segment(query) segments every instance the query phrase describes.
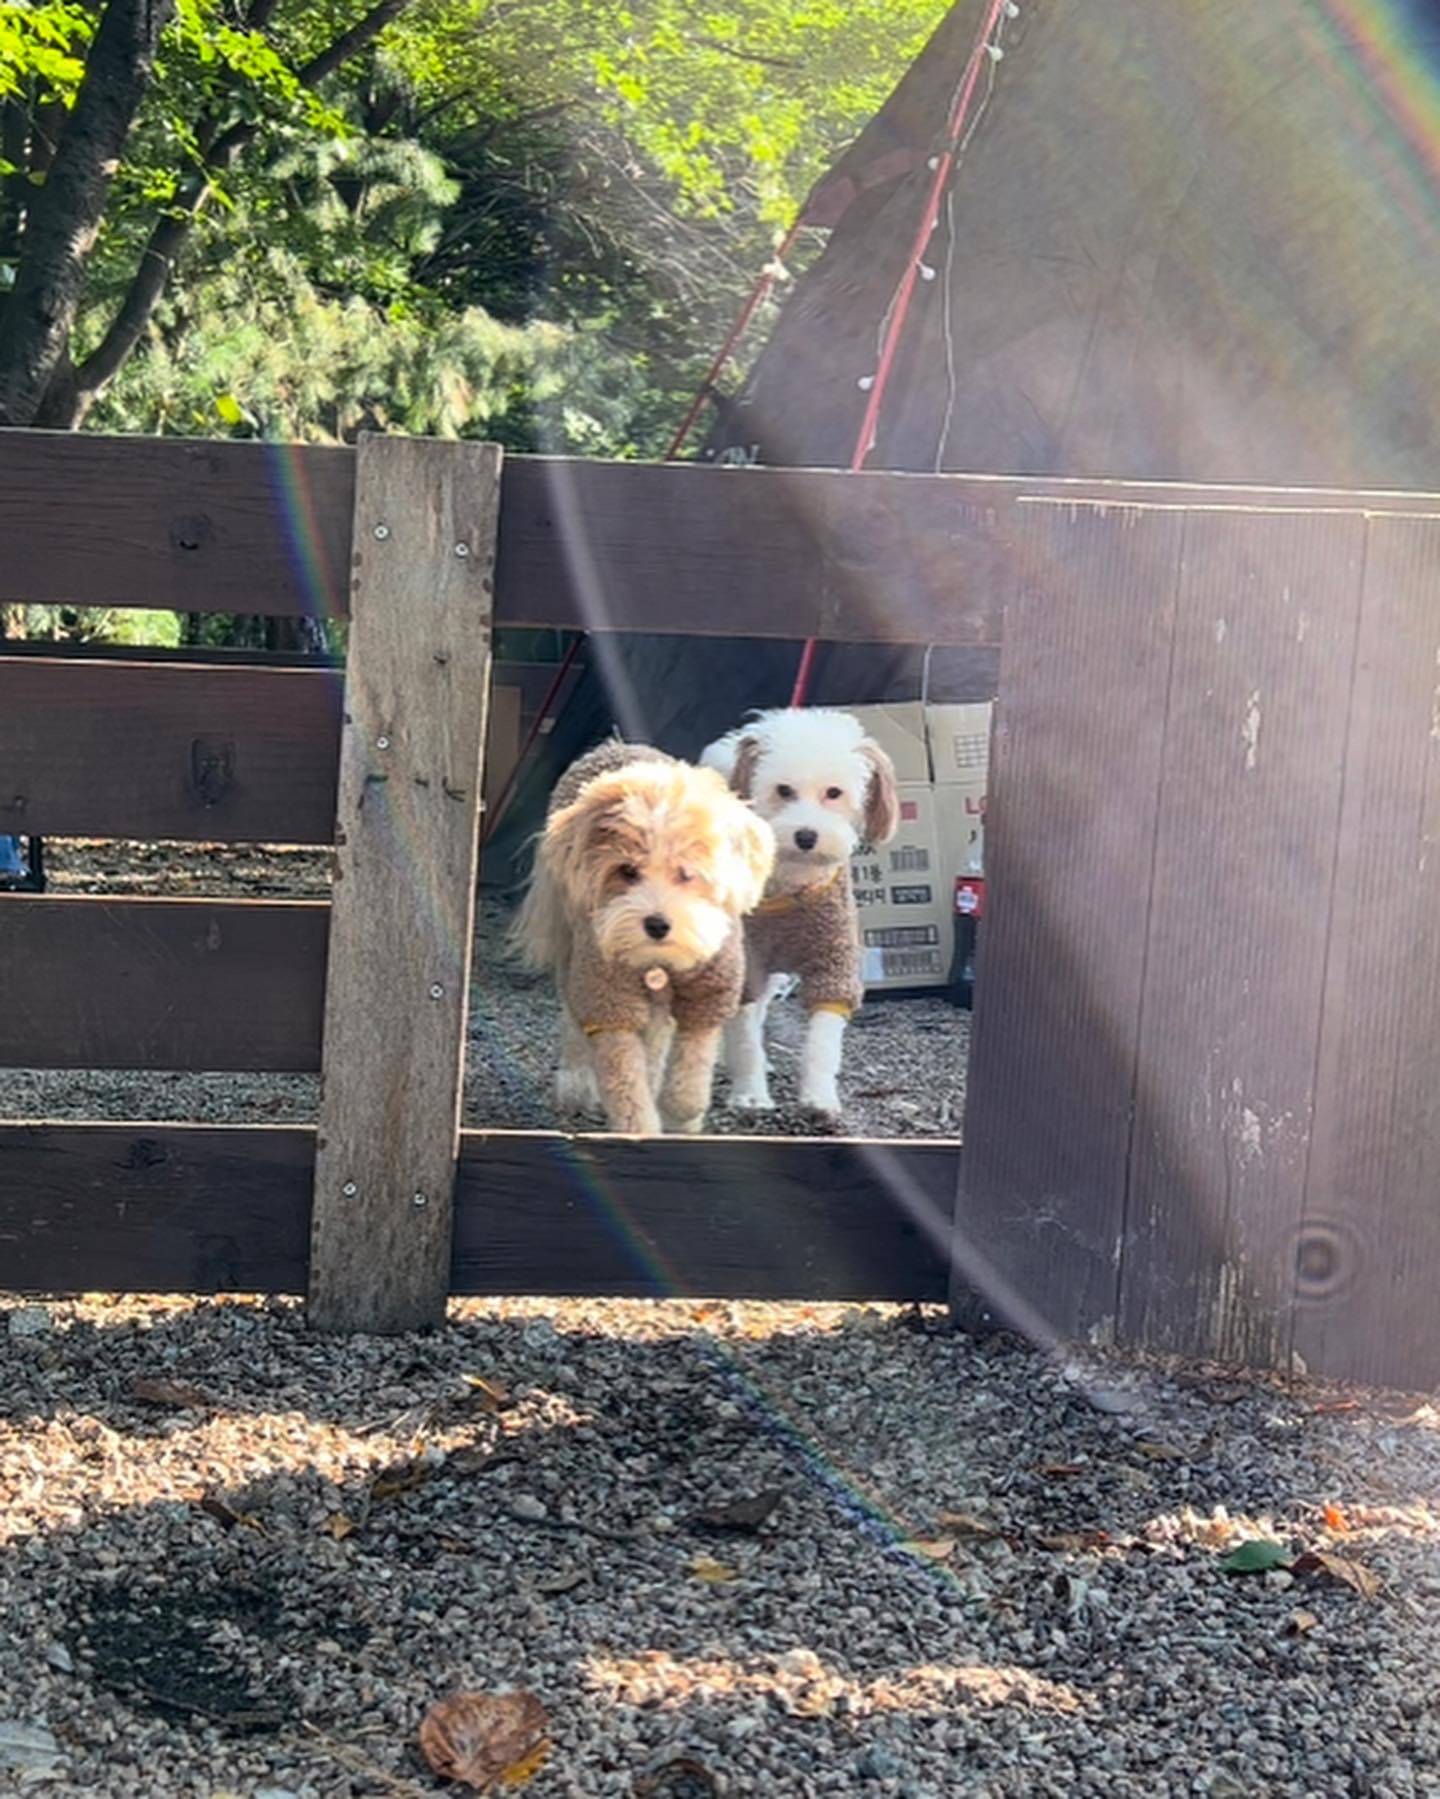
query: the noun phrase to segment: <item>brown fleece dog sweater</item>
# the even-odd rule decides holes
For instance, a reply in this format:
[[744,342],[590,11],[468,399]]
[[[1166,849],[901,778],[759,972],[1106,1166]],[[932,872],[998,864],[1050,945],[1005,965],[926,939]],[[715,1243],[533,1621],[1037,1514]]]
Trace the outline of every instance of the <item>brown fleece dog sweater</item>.
[[788,974],[800,977],[800,999],[808,1013],[826,1009],[847,1016],[859,1007],[865,994],[860,971],[858,915],[847,866],[841,865],[829,879],[795,891],[767,897],[745,920],[745,1000],[750,1003],[762,997],[769,975]]

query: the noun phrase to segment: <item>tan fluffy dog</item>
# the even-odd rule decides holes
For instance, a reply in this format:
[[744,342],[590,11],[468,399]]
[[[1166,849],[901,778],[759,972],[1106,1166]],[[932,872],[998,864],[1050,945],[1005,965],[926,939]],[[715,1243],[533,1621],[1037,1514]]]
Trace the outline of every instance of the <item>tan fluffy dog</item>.
[[562,1113],[601,1109],[613,1130],[634,1134],[701,1130],[708,1107],[721,1029],[738,1011],[745,973],[741,919],[761,899],[774,857],[774,836],[714,771],[690,767],[648,747],[611,741],[578,760],[557,783],[514,939],[527,964],[553,972],[565,1007],[556,1101]]

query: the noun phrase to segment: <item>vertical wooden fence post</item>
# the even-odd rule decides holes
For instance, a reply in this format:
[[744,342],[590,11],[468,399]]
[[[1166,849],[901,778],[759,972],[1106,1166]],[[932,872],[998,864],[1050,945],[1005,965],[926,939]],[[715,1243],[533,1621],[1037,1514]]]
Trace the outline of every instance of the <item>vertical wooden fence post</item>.
[[452,1210],[468,1001],[483,753],[491,658],[493,577],[501,456],[498,446],[365,435],[359,443],[352,539],[352,610],[346,680],[309,1283],[309,1321],[320,1330],[394,1332],[430,1326],[443,1318],[450,1274]]

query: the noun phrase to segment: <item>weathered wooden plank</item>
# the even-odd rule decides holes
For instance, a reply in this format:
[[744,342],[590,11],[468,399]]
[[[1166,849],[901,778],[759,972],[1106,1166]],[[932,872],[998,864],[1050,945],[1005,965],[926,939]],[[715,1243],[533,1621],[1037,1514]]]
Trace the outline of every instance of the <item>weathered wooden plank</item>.
[[964,1323],[1000,1319],[1043,1339],[1113,1331],[1145,939],[1181,529],[1179,515],[1079,504],[1029,508],[1020,561],[1020,584],[1007,606],[987,812],[986,855],[990,897],[982,939],[955,1240],[956,1310]]
[[40,659],[0,656],[0,829],[66,835],[236,842],[327,843],[333,837],[338,763],[341,676],[338,671]]
[[122,605],[181,611],[343,616],[346,600],[354,451],[335,447],[17,431],[0,436],[0,599]]
[[494,551],[501,459],[498,446],[373,437],[361,439],[356,490],[350,632],[342,748],[309,1295],[311,1320],[321,1329],[396,1331],[420,1327],[443,1317],[450,1253],[452,1207],[473,930],[482,766],[490,670]]
[[1295,1347],[1308,1368],[1366,1382],[1430,1388],[1440,1375],[1440,1087],[1440,699],[1440,620],[1434,579],[1440,563],[1440,521],[1376,518],[1368,528],[1363,602],[1342,806],[1311,1156],[1296,1259]]
[[497,622],[656,632],[730,635],[874,642],[918,641],[965,645],[997,642],[1003,574],[1009,551],[1008,490],[988,490],[978,502],[966,482],[947,477],[853,475],[826,471],[742,470],[683,464],[649,465],[533,459],[507,464],[497,577]]
[[1361,517],[1195,513],[1186,520],[1142,1016],[1121,1303],[1121,1332],[1134,1342],[1261,1365],[1284,1366],[1290,1349],[1295,1241],[1302,1210],[1364,540]]
[[[455,1293],[942,1300],[956,1148],[953,1143],[871,1143],[849,1140],[664,1138],[642,1143],[614,1138],[466,1132],[461,1135],[452,1286]],[[304,1291],[315,1133],[304,1127],[49,1123],[0,1125],[0,1287],[12,1291]]]
[[462,1134],[452,1285],[455,1293],[527,1293],[943,1301],[958,1145],[950,1142],[866,1142],[862,1140],[661,1137],[648,1140],[470,1132]]
[[0,1123],[0,1288],[25,1292],[302,1292],[304,1286],[315,1134],[310,1127],[213,1127],[129,1122],[112,1124]]
[[6,894],[0,897],[0,1067],[311,1071],[318,1067],[329,906],[322,902],[183,900]]
[[[815,632],[834,641],[998,642],[999,612],[993,601],[1011,542],[1010,511],[1022,495],[1145,506],[1302,507],[1438,512],[1440,496],[976,476],[939,476],[623,463],[537,457],[508,459],[504,475],[495,613],[496,623],[702,633],[800,637]],[[0,598],[215,611],[344,616],[356,453],[347,448],[9,431],[0,441]]]

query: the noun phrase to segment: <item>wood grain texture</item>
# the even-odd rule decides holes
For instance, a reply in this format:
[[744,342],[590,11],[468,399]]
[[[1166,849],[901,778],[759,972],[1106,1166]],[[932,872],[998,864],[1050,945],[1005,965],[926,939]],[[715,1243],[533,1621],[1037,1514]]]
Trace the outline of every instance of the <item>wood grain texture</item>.
[[944,1301],[957,1149],[956,1143],[809,1139],[660,1137],[648,1139],[467,1132],[462,1135],[452,1285],[456,1293],[517,1293]]
[[1001,1320],[1043,1340],[1114,1330],[1139,1010],[1181,531],[1179,514],[1076,503],[1028,507],[1020,559],[1020,580],[1007,608],[987,807],[986,854],[989,901],[981,942],[955,1242],[956,1311],[967,1325]]
[[[956,1148],[953,1143],[871,1143],[844,1140],[664,1138],[641,1144],[614,1138],[468,1132],[461,1134],[452,1284],[455,1293],[942,1301]],[[0,1123],[0,1286],[11,1291],[303,1292],[316,1133],[303,1127]]]
[[[1438,496],[961,475],[938,476],[511,457],[504,468],[495,623],[803,638],[812,632],[834,641],[915,641],[970,645],[999,642],[1002,573],[1013,551],[1016,503],[1025,496],[1134,505],[1440,512]],[[0,598],[289,615],[345,616],[356,453],[348,448],[14,431],[0,437]]]
[[342,676],[336,671],[88,661],[0,656],[0,830],[86,836],[237,842],[328,843],[334,832]]
[[324,902],[183,900],[6,894],[0,897],[0,1067],[296,1072],[318,1069],[329,908]]
[[1284,1366],[1290,1345],[1295,1243],[1303,1204],[1365,531],[1361,515],[1195,513],[1186,519],[1143,1004],[1121,1303],[1121,1333],[1132,1342],[1264,1366]]
[[218,1127],[144,1123],[0,1123],[0,1285],[20,1292],[303,1292],[314,1156],[314,1129],[302,1127]]
[[1368,525],[1363,605],[1342,805],[1310,1166],[1295,1258],[1297,1283],[1294,1343],[1308,1369],[1359,1381],[1430,1389],[1440,1378],[1440,1090],[1435,1079],[1440,1063],[1440,616],[1435,603],[1435,571],[1440,565],[1440,520],[1373,518]]
[[434,1323],[444,1315],[474,914],[483,750],[490,680],[494,551],[501,459],[497,446],[364,436],[360,444],[354,522],[354,574],[342,748],[309,1295],[316,1328],[394,1332]]
[[17,431],[0,436],[0,599],[126,605],[183,611],[342,616],[346,605],[354,452],[346,448]]

